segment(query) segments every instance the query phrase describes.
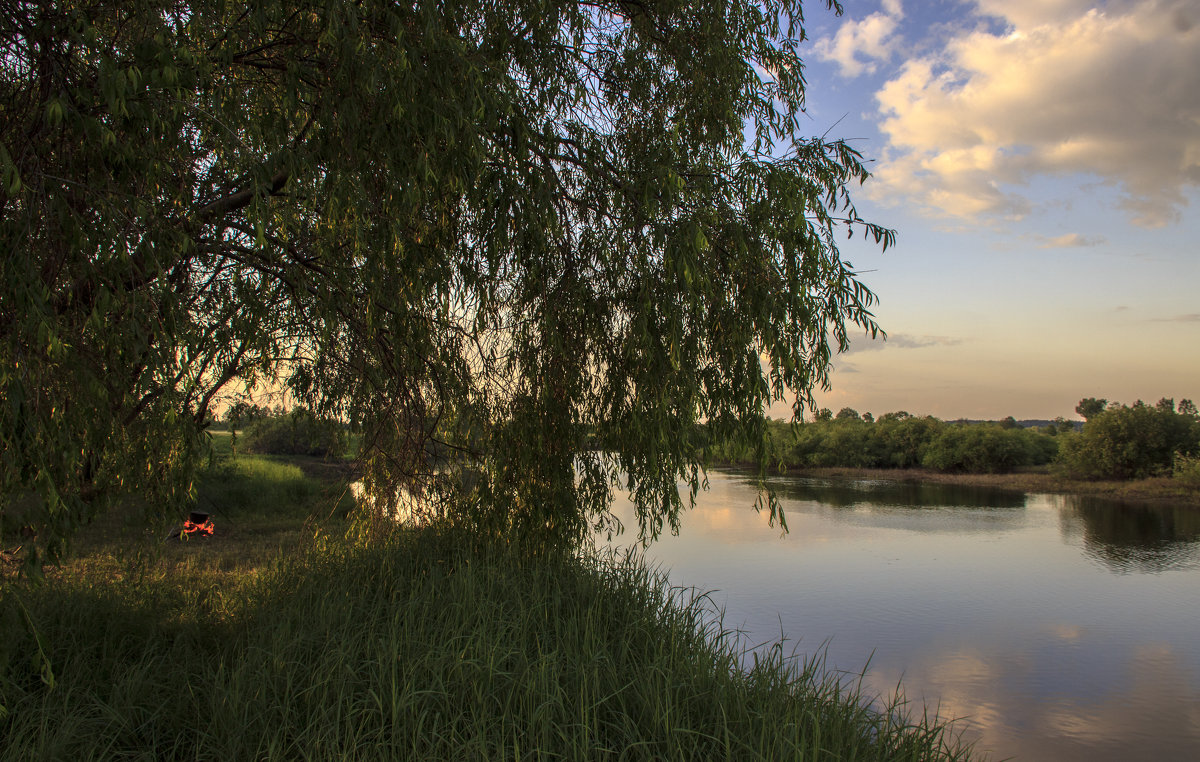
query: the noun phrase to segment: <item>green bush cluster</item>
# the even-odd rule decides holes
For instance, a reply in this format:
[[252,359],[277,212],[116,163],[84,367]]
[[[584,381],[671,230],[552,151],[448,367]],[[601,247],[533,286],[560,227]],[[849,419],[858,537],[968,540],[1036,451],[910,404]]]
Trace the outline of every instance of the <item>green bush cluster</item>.
[[263,454],[288,455],[303,455],[333,458],[342,457],[347,449],[348,435],[343,424],[334,420],[318,417],[303,407],[299,407],[286,414],[254,420],[245,430],[242,436],[242,446],[246,451]]
[[1200,456],[1189,457],[1189,456],[1177,453],[1173,465],[1173,477],[1183,484],[1192,487],[1200,487]]
[[1126,479],[1170,475],[1183,457],[1181,470],[1185,477],[1192,472],[1187,459],[1200,455],[1200,420],[1191,401],[1183,400],[1177,410],[1173,400],[1164,399],[1152,407],[1139,400],[1133,405],[1110,404],[1089,419],[1081,432],[1065,438],[1059,462],[1067,473],[1078,478],[1099,479]]
[[[904,412],[887,413],[877,420],[845,407],[835,416],[825,409],[811,422],[795,425],[780,421],[769,421],[763,443],[767,456],[778,465],[800,467],[905,468],[923,467],[943,472],[974,473],[1006,473],[1022,467],[1054,464],[1067,476],[1084,479],[1128,479],[1170,475],[1186,484],[1200,484],[1200,413],[1190,400],[1163,399],[1153,406],[1140,401],[1132,405],[1110,404],[1104,399],[1085,398],[1075,410],[1088,418],[1081,431],[1062,417],[1041,428],[1022,428],[1011,417],[999,422],[947,422],[931,417],[917,417]],[[753,463],[760,448],[737,439],[713,437],[705,450],[711,462]]]
[[[904,468],[924,467],[946,472],[1005,473],[1020,467],[1049,464],[1058,452],[1058,437],[1040,430],[1016,428],[995,423],[950,423],[931,417],[918,417],[900,412],[881,416],[878,421],[838,414],[794,427],[781,421],[772,422],[768,431],[768,450],[775,461],[783,465],[801,467]],[[708,453],[715,461],[744,462],[754,460],[751,447],[730,442],[718,442],[709,447]]]
[[927,447],[921,464],[926,467],[945,472],[984,473],[1008,473],[1019,467],[1051,463],[1058,451],[1058,440],[1054,437],[1029,429],[1016,429],[987,424],[975,425],[947,425]]

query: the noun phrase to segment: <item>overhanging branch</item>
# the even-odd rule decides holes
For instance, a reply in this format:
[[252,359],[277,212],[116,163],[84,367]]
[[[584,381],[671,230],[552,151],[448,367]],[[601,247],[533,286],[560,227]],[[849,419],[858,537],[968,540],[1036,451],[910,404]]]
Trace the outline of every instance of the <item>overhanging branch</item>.
[[201,207],[196,211],[196,218],[202,221],[208,218],[223,215],[246,206],[258,195],[276,195],[282,191],[290,176],[286,170],[281,170],[272,177],[270,182],[265,188],[253,187],[248,187],[215,200]]

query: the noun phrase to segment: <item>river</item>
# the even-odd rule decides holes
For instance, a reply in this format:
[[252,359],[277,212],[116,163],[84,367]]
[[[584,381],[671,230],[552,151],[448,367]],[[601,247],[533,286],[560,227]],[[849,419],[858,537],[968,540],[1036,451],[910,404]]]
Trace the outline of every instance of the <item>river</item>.
[[[683,518],[679,536],[663,536],[646,550],[647,559],[668,571],[671,584],[699,588],[724,610],[724,627],[740,629],[752,646],[787,638],[786,648],[808,656],[824,649],[827,667],[862,677],[867,693],[888,696],[901,684],[909,701],[960,719],[954,726],[990,759],[1014,758],[1025,761],[1200,760],[1200,511],[1137,507],[1085,498],[870,480],[772,479],[791,530],[784,535],[753,509],[756,493],[747,477],[711,470],[710,487]],[[635,528],[629,503],[619,500],[616,510],[627,526]],[[610,540],[616,546],[633,543],[636,530]]]

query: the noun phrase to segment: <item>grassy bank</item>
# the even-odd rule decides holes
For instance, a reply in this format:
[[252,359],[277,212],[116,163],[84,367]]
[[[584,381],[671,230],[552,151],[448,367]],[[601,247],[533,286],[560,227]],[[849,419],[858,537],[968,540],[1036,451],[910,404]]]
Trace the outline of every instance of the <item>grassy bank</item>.
[[[257,512],[243,506],[237,535],[231,510],[211,541],[164,543],[147,535],[97,537],[78,560],[52,571],[42,587],[7,579],[0,614],[3,719],[0,752],[4,759],[722,759],[896,760],[966,758],[941,725],[918,714],[910,721],[896,711],[877,712],[811,663],[794,663],[773,650],[742,668],[744,656],[731,636],[716,627],[704,601],[664,590],[663,580],[636,559],[563,554],[533,558],[444,529],[405,530],[366,546],[341,538],[335,487],[292,472],[284,483],[309,485],[307,494]],[[234,470],[220,481],[227,490],[243,479]]]

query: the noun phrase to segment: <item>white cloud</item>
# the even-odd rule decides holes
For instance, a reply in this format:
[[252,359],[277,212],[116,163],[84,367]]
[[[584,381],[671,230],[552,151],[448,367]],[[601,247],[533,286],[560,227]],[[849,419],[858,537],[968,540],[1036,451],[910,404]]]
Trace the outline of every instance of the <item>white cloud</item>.
[[1200,7],[1188,0],[1160,0],[1125,4],[1111,3],[1100,11],[1075,0],[979,0],[980,13],[1003,21],[1003,32],[980,25],[951,37],[936,54],[911,60],[876,94],[888,143],[872,190],[875,197],[907,201],[935,216],[975,218],[985,214],[1018,219],[1031,211],[1032,203],[1021,191],[1021,185],[1039,175],[1091,175],[1121,190],[1123,210],[1139,225],[1153,227],[1178,219],[1189,190],[1200,186]]
[[1037,236],[1041,248],[1070,248],[1099,246],[1107,241],[1103,236],[1087,236],[1076,233],[1071,233],[1053,237]]
[[872,73],[876,70],[878,61],[886,61],[893,56],[899,40],[894,35],[899,19],[903,16],[900,0],[884,0],[881,12],[873,13],[860,20],[845,20],[832,38],[823,38],[816,41],[813,50],[818,59],[835,62],[839,65],[841,76],[854,77],[864,73]]
[[920,336],[892,333],[885,338],[871,339],[867,337],[860,341],[852,341],[851,345],[845,354],[849,354],[867,351],[881,350],[886,348],[917,349],[935,346],[955,346],[962,343],[962,339],[957,337],[939,336]]

